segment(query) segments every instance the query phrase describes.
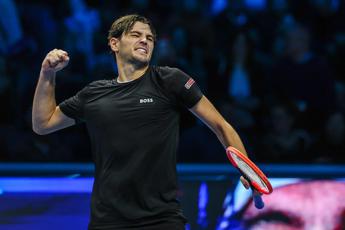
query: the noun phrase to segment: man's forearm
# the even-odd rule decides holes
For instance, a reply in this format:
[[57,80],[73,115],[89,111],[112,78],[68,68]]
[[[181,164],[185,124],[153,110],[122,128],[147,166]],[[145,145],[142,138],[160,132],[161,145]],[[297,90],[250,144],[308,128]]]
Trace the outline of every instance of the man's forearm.
[[189,110],[194,114],[206,124],[217,136],[220,142],[223,144],[224,148],[226,148],[231,145],[236,148],[240,151],[247,155],[246,151],[240,138],[236,131],[233,128],[222,116],[205,96],[203,96],[198,103]]
[[56,75],[54,71],[45,71],[41,70],[39,78],[35,92],[33,103],[32,114],[32,118],[33,130],[38,133],[39,133],[49,121],[56,108],[55,93],[55,75]]
[[228,122],[224,121],[224,123],[217,129],[216,134],[221,143],[223,144],[224,148],[226,148],[229,146],[233,146],[244,154],[247,155],[247,153],[241,139],[238,134],[235,130]]

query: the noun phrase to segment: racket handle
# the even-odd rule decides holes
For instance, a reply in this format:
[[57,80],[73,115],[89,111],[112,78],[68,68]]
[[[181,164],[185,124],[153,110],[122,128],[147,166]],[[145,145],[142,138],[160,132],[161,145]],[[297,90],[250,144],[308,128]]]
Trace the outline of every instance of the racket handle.
[[255,194],[254,192],[253,197],[254,203],[256,208],[258,209],[262,209],[264,207],[264,203],[260,194]]

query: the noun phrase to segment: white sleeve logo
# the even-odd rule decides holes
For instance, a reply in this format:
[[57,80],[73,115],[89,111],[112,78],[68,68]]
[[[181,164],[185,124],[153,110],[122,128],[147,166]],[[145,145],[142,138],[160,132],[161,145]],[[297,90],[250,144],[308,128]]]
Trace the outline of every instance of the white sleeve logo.
[[189,79],[184,86],[186,89],[190,89],[191,87],[195,82],[192,78],[189,78]]

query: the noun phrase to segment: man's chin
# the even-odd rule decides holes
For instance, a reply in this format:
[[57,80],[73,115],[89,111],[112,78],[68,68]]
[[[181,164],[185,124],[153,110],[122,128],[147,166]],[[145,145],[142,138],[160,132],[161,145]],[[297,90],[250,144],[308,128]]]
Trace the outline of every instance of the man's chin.
[[132,63],[136,65],[141,67],[143,66],[147,66],[149,64],[150,60],[151,59],[139,57],[135,57],[132,59]]

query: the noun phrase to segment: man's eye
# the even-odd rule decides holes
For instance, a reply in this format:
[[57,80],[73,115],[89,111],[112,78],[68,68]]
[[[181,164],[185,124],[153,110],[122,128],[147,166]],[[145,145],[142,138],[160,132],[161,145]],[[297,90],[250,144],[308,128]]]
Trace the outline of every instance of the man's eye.
[[137,34],[133,34],[130,36],[135,37],[139,37],[139,35]]

